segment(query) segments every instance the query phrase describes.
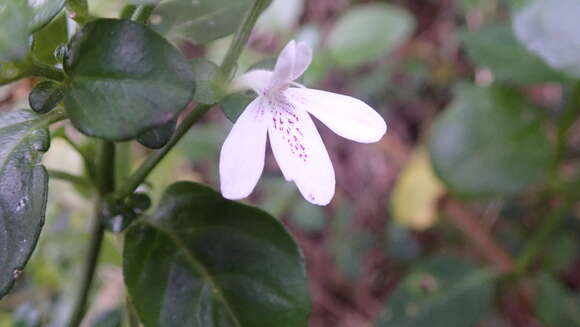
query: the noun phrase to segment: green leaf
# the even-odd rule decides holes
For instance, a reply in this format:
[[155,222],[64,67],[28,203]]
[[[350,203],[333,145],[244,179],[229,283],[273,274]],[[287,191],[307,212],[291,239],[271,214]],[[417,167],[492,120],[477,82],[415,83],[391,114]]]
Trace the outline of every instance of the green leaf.
[[459,88],[456,98],[450,106],[439,118],[433,128],[429,147],[435,172],[455,194],[468,198],[480,198],[502,196],[514,193],[533,183],[537,182],[545,176],[552,154],[551,149],[538,116],[534,113],[534,109],[521,94],[511,89],[498,87],[480,88],[467,86]]
[[63,92],[62,87],[60,84],[53,81],[42,81],[34,86],[32,90],[29,94],[29,102],[30,106],[35,112],[40,113],[46,113],[55,108],[61,101],[63,97]]
[[220,96],[220,92],[217,87],[219,72],[219,68],[215,63],[203,58],[196,58],[192,60],[192,68],[195,76],[196,84],[196,92],[193,100],[199,103],[206,104],[213,104],[219,101]]
[[28,39],[29,32],[28,25],[33,16],[33,13],[26,0],[2,0],[0,3],[0,61],[16,61],[25,57],[28,51],[29,44]]
[[67,20],[65,14],[62,14],[33,35],[34,40],[32,48],[32,53],[34,57],[47,64],[54,65],[58,62],[55,52],[61,46],[67,45],[68,37]]
[[487,314],[491,308],[493,283],[495,275],[488,271],[472,264],[456,258],[440,256],[432,258],[416,266],[399,284],[391,295],[376,327],[446,327],[450,326],[475,327]]
[[30,31],[33,32],[41,28],[48,23],[63,9],[66,0],[29,0],[29,3],[31,3],[33,15],[32,19],[30,22]]
[[162,326],[222,327],[231,326],[268,326],[287,327],[306,326],[309,313],[310,300],[303,258],[292,238],[276,220],[261,210],[221,198],[220,194],[204,186],[187,182],[182,182],[173,185],[167,190],[156,213],[152,217],[141,220],[132,225],[127,233],[125,241],[124,275],[131,298],[144,325],[149,327]]
[[539,318],[548,326],[559,327],[575,327],[580,325],[580,311],[577,309],[580,308],[580,296],[574,297],[571,292],[567,291],[562,284],[548,275],[542,273],[537,280],[536,288],[537,310]]
[[40,163],[42,155],[49,147],[49,134],[47,126],[51,116],[39,116],[28,110],[20,110],[0,115],[0,138],[2,145],[0,149],[0,263],[0,297],[6,294],[14,282],[19,276],[36,245],[44,220],[47,197],[48,177],[45,169]]
[[482,27],[475,31],[463,31],[460,35],[460,39],[464,44],[469,55],[478,65],[488,68],[494,73],[495,79],[504,82],[509,82],[529,84],[548,82],[559,82],[566,81],[566,77],[562,74],[549,67],[542,59],[531,53],[516,39],[510,26],[504,24],[500,25],[495,24]]
[[64,104],[69,117],[74,125],[85,134],[115,141],[131,139],[153,128],[161,126],[175,119],[191,100],[194,92],[194,77],[189,64],[176,48],[170,45],[167,41],[144,25],[132,21],[111,19],[100,19],[87,24],[69,43],[69,56],[65,58],[64,67],[68,77]]
[[163,2],[155,9],[150,21],[152,27],[160,33],[173,40],[181,39],[185,39],[196,44],[203,44],[231,34],[235,31],[241,22],[245,14],[253,4],[255,0],[199,0],[195,1],[187,0],[169,0]]
[[177,120],[173,120],[161,126],[148,131],[142,134],[137,137],[137,141],[144,146],[153,149],[159,149],[165,146],[169,142],[175,131],[177,123]]
[[222,110],[226,116],[231,122],[235,123],[244,110],[256,97],[245,93],[234,93],[227,96],[220,101],[220,106]]
[[346,68],[350,68],[381,57],[387,54],[402,43],[413,31],[415,25],[412,16],[402,8],[386,4],[368,4],[353,7],[343,16],[339,20],[329,36],[328,43],[330,53],[339,65]]

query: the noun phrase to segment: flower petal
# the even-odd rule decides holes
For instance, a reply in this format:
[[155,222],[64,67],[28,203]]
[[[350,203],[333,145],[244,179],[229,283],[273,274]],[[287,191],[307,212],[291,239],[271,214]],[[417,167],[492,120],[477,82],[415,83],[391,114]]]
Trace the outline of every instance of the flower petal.
[[271,114],[268,133],[273,153],[287,181],[294,181],[304,198],[311,203],[319,205],[325,205],[329,203],[334,195],[335,189],[335,179],[334,170],[326,149],[314,124],[307,112],[295,107],[283,97],[277,101],[271,101],[268,105]]
[[236,78],[232,84],[230,91],[232,92],[236,92],[248,89],[248,88],[254,90],[258,94],[262,94],[267,90],[270,85],[272,78],[273,72],[265,70],[254,70],[245,73]]
[[319,90],[300,88],[290,88],[284,91],[295,106],[307,111],[322,122],[338,135],[351,140],[363,143],[371,143],[379,141],[386,132],[387,127],[384,119],[372,108],[362,101],[352,97]]
[[221,190],[223,197],[230,199],[240,199],[248,196],[254,189],[263,171],[267,133],[267,127],[266,116],[270,115],[261,108],[262,97],[258,97],[248,105],[231,130],[221,149],[219,166]]
[[313,52],[310,46],[303,42],[299,42],[296,46],[294,67],[292,73],[292,80],[296,80],[306,71],[312,60]]
[[284,85],[293,80],[292,78],[293,74],[296,57],[296,42],[292,39],[285,47],[280,54],[277,60],[272,77],[271,84],[276,88],[282,88]]

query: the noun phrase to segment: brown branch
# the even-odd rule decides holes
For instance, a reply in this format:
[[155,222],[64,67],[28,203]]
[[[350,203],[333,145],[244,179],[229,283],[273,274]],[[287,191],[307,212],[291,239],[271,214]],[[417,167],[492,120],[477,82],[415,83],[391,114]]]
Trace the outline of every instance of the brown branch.
[[505,250],[498,245],[496,241],[492,238],[491,233],[486,226],[481,223],[479,218],[466,207],[449,196],[446,196],[441,200],[440,207],[446,214],[451,222],[457,226],[467,237],[467,238],[486,259],[496,268],[503,273],[507,273],[512,271],[514,266],[514,260]]

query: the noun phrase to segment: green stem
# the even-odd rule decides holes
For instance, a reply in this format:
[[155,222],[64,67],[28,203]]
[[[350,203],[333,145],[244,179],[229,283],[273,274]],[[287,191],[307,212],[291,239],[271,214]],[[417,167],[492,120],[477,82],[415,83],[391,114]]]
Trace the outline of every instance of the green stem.
[[84,178],[80,176],[74,175],[63,171],[57,170],[48,170],[48,171],[50,178],[58,179],[64,181],[77,185],[77,186],[86,188],[91,186],[89,182]]
[[126,5],[122,10],[120,16],[121,19],[131,19],[137,7],[136,5]]
[[518,257],[515,268],[515,274],[519,276],[525,273],[529,268],[535,259],[542,251],[552,235],[558,230],[562,223],[573,202],[574,201],[568,200],[565,204],[558,208],[548,215],[545,218],[535,233],[534,233],[524,249],[522,254]]
[[209,110],[213,106],[207,105],[199,105],[188,115],[178,127],[170,142],[161,149],[151,154],[115,193],[115,199],[123,199],[133,193],[137,188],[147,177],[153,170],[181,139],[195,123],[199,121]]
[[[529,268],[536,257],[540,254],[544,247],[552,236],[559,228],[564,220],[566,214],[572,205],[576,197],[572,187],[568,191],[563,192],[566,196],[565,203],[548,214],[527,243],[522,253],[517,260],[514,273],[518,276],[524,274]],[[550,169],[550,180],[559,181],[559,168],[563,160],[566,153],[568,141],[568,136],[570,129],[578,118],[580,111],[580,80],[573,85],[570,97],[562,115],[558,120],[557,125],[558,129],[557,134],[555,154]],[[556,189],[552,189],[548,192],[553,193],[563,193]]]
[[5,63],[0,63],[0,85],[4,85],[9,84],[23,78],[30,76],[42,77],[58,81],[63,81],[66,77],[63,71],[59,69],[42,63],[29,57],[28,57],[20,61]]
[[114,191],[115,184],[114,183],[114,167],[115,147],[114,143],[102,141],[99,156],[99,186],[98,184],[99,195],[95,205],[91,231],[91,238],[79,286],[77,295],[75,299],[72,315],[68,325],[70,327],[78,327],[82,321],[86,311],[88,297],[97,267],[98,261],[102,247],[104,235],[103,216],[104,199],[106,195]]
[[0,63],[0,85],[5,85],[29,76],[34,76],[46,78],[58,81],[62,81],[65,79],[65,75],[63,71],[54,67],[42,63],[35,60],[30,56],[20,61],[5,63]]
[[126,300],[126,307],[128,319],[129,327],[138,327],[140,326],[138,317],[133,304],[130,299],[127,295]]
[[237,31],[231,44],[222,62],[220,69],[223,77],[229,80],[231,79],[239,57],[246,45],[252,30],[256,22],[260,15],[270,3],[270,0],[256,0],[253,7],[247,13],[244,19],[243,23]]
[[66,77],[65,73],[60,69],[45,64],[34,60],[29,61],[30,64],[26,71],[29,76],[41,77],[57,81],[64,81]]
[[141,5],[137,7],[136,8],[131,16],[131,20],[142,23],[146,23],[155,8],[155,5]]
[[556,148],[553,162],[552,163],[552,172],[555,177],[557,174],[558,168],[564,157],[566,152],[568,139],[568,134],[570,129],[578,118],[580,111],[580,80],[574,84],[574,85],[568,102],[561,117],[558,121],[558,127]]
[[[115,198],[119,200],[123,199],[133,193],[137,188],[141,184],[145,181],[148,176],[189,130],[192,126],[200,120],[214,105],[198,105],[183,121],[179,126],[172,138],[166,146],[149,156],[145,161],[127,180],[118,190],[115,194]],[[221,74],[229,79],[235,67],[237,61],[248,40],[252,30],[261,12],[267,7],[270,2],[269,0],[257,0],[252,8],[247,14],[242,24],[236,34],[220,68]]]
[[57,109],[48,113],[43,116],[46,126],[50,126],[50,125],[66,119],[66,115],[62,109]]

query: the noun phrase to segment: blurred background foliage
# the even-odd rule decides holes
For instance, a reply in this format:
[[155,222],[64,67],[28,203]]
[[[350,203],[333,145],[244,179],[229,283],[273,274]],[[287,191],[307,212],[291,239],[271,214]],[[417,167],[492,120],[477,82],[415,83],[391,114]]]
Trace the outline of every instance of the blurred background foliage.
[[[289,39],[299,39],[314,47],[315,58],[303,81],[307,86],[355,96],[372,105],[386,119],[390,130],[378,144],[363,145],[344,140],[317,123],[337,172],[337,195],[328,207],[316,207],[302,200],[293,184],[284,182],[270,152],[267,158],[265,175],[248,201],[280,218],[296,238],[306,258],[313,304],[310,326],[362,327],[367,326],[430,326],[467,327],[540,326],[563,327],[580,326],[580,222],[577,208],[580,127],[575,124],[579,102],[574,80],[552,68],[518,41],[511,27],[511,12],[524,1],[494,0],[400,0],[396,1],[330,0],[275,0],[260,20],[236,71],[243,72],[258,62],[273,58]],[[37,249],[13,291],[0,302],[0,327],[62,326],[71,308],[70,289],[79,275],[79,265],[87,238],[89,199],[84,185],[51,180],[46,224]],[[204,57],[220,63],[241,10],[248,7],[252,1],[216,0],[197,7],[195,1],[165,0],[150,19],[151,26],[177,44],[190,59]],[[154,173],[147,187],[156,203],[167,186],[178,180],[192,180],[218,187],[218,153],[231,125],[222,111],[215,110],[187,136]],[[121,269],[121,237],[108,234],[86,327],[127,325],[121,305],[125,302]],[[69,138],[82,145],[82,151],[95,151],[92,141],[67,128],[59,130],[45,159],[46,166],[80,176],[88,172],[78,152],[72,148]],[[1,111],[24,107],[33,81],[25,80],[0,89]],[[42,30],[36,56],[53,62],[52,48],[66,41],[46,29],[67,31],[64,16]],[[92,15],[113,16],[126,4],[118,0],[93,0],[90,5]],[[121,160],[136,166],[150,150],[126,142]],[[234,98],[223,104],[224,111],[237,110],[245,99]],[[211,65],[200,69],[208,69],[208,81],[197,86],[211,92]],[[215,16],[207,16],[222,7],[228,9]]]

